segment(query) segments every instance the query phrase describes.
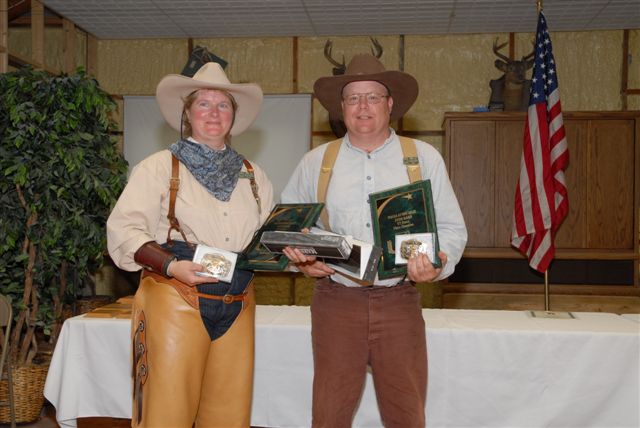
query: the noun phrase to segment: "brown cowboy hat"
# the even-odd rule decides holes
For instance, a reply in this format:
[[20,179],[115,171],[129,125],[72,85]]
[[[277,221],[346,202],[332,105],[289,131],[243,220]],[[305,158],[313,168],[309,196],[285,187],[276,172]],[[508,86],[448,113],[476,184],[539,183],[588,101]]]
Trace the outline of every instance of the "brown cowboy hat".
[[263,99],[263,92],[257,84],[250,83],[244,84],[231,84],[221,66],[213,61],[205,64],[196,72],[192,78],[176,74],[171,74],[164,77],[159,83],[156,90],[156,100],[165,119],[170,126],[180,132],[184,100],[190,93],[199,89],[217,89],[226,91],[233,96],[238,105],[233,125],[230,131],[230,135],[238,135],[250,126],[258,115]]
[[314,85],[314,94],[327,110],[331,118],[342,118],[342,90],[347,84],[356,81],[376,81],[386,86],[394,102],[390,117],[391,121],[398,119],[405,114],[416,100],[418,93],[418,83],[414,77],[406,73],[398,71],[387,71],[382,63],[374,56],[370,54],[360,54],[353,57],[349,63],[343,75],[324,77],[318,79]]

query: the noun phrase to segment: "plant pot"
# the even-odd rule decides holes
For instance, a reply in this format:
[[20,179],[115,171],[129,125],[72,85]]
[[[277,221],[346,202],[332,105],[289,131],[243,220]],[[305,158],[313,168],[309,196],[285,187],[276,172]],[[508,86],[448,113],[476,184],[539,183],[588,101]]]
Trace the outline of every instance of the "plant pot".
[[[12,366],[13,390],[16,418],[16,423],[21,423],[32,422],[39,419],[44,402],[43,390],[49,366],[49,363],[36,365]],[[0,382],[0,402],[9,404],[8,386],[6,378]],[[0,423],[10,423],[10,408],[4,406],[0,408]]]

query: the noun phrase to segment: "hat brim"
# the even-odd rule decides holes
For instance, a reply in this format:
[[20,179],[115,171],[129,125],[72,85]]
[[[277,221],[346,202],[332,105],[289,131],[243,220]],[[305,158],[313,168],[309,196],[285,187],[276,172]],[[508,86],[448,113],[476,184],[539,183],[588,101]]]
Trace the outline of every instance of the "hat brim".
[[181,128],[181,121],[185,98],[191,93],[199,89],[215,89],[227,91],[233,96],[237,104],[234,123],[230,131],[230,135],[238,135],[248,128],[255,120],[260,110],[263,98],[262,89],[257,85],[252,83],[242,84],[222,84],[199,81],[182,75],[172,74],[164,77],[159,83],[156,89],[156,99],[163,116],[170,126],[180,132]]
[[390,70],[372,74],[344,75],[332,76],[319,78],[314,85],[314,93],[316,97],[327,110],[331,118],[342,118],[342,90],[347,84],[357,81],[376,81],[384,85],[388,88],[394,103],[390,116],[391,121],[397,120],[407,112],[416,100],[418,95],[418,83],[414,77],[404,72]]

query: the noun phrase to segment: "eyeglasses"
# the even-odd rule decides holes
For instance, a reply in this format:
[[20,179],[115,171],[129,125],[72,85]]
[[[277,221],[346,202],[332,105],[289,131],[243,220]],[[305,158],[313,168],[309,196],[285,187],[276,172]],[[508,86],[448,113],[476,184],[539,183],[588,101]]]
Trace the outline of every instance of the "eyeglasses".
[[385,95],[376,93],[369,92],[371,93],[356,93],[348,95],[342,98],[347,105],[355,105],[359,104],[361,98],[364,97],[368,104],[377,104],[381,102],[383,98],[389,97],[389,95]]

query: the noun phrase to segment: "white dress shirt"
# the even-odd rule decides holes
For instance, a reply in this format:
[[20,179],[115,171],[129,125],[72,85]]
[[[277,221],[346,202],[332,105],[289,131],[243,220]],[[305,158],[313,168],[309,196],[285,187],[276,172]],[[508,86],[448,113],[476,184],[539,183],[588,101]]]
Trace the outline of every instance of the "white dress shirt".
[[[331,231],[344,235],[350,235],[357,239],[372,243],[374,242],[368,194],[408,184],[409,180],[400,143],[394,130],[390,128],[390,136],[383,145],[369,153],[352,145],[347,134],[344,138],[332,172],[325,203],[328,211]],[[455,266],[461,258],[467,239],[467,233],[463,217],[456,197],[453,191],[442,156],[434,147],[422,141],[414,140],[421,170],[422,179],[430,179],[435,210],[440,250],[447,254],[448,260],[437,280],[446,278],[453,273]],[[327,145],[325,144],[306,154],[295,169],[281,196],[282,203],[304,203],[317,202],[317,187],[322,161]],[[392,278],[385,280],[376,280],[375,285],[395,285],[399,278]],[[334,281],[349,285],[356,285],[341,275],[332,275]],[[318,225],[324,228],[320,220]]]

